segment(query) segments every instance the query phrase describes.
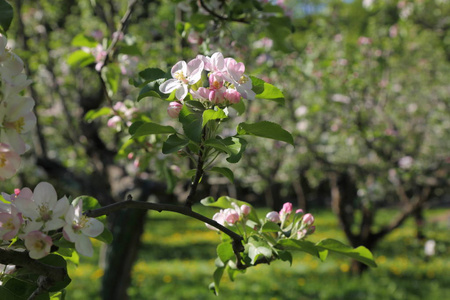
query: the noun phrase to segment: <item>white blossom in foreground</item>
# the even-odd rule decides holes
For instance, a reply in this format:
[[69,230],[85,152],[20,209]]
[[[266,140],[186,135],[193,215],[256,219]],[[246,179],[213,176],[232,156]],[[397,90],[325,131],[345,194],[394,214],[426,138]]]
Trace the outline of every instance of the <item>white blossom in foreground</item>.
[[58,200],[56,191],[52,185],[46,182],[41,182],[35,187],[32,199],[18,196],[15,200],[15,204],[24,217],[28,218],[28,223],[24,230],[26,233],[30,231],[43,229],[42,231],[47,232],[51,230],[55,230],[63,227],[66,223],[64,217],[70,205],[68,200],[65,196]]
[[66,225],[63,228],[63,234],[65,239],[71,242],[75,243],[75,247],[76,251],[85,256],[89,256],[89,257],[93,255],[93,249],[92,244],[89,237],[95,237],[101,234],[104,229],[104,225],[96,219],[87,217],[82,213],[83,204],[81,199],[76,206],[70,206],[65,216]]

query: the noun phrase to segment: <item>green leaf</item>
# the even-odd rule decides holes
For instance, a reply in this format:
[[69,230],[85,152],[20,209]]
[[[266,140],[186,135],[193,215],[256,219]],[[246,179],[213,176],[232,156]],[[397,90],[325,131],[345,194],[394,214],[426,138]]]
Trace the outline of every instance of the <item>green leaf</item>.
[[90,64],[95,62],[95,59],[93,55],[82,50],[77,50],[69,55],[67,62],[71,67],[84,67]]
[[241,101],[236,104],[231,105],[231,109],[232,108],[237,111],[238,115],[242,115],[245,111],[246,107],[244,101],[241,100]]
[[104,227],[104,229],[102,233],[96,237],[93,237],[96,239],[107,244],[111,244],[113,240],[113,236],[111,232],[108,228]]
[[99,43],[94,37],[83,35],[85,34],[80,33],[73,38],[71,44],[72,46],[83,47],[93,48],[97,46]]
[[[26,300],[34,291],[37,287],[37,285],[24,280],[20,280],[16,278],[11,278],[5,283],[0,287],[0,299],[11,300]],[[39,300],[49,300],[49,293],[42,293],[34,299]]]
[[351,246],[346,245],[339,241],[332,239],[325,239],[315,244],[319,249],[323,249],[350,257],[371,267],[377,267],[372,254],[366,247],[360,246],[356,248],[352,248]]
[[236,163],[241,159],[242,155],[244,152],[247,144],[246,140],[240,137],[229,137],[222,140],[222,141],[227,147],[227,148],[231,153],[231,154],[227,159],[228,162],[232,163]]
[[224,176],[229,179],[232,184],[234,181],[234,175],[232,171],[228,168],[224,167],[214,167],[209,171],[218,173]]
[[126,54],[132,56],[140,56],[143,54],[139,51],[141,50],[135,45],[121,45],[119,49],[119,53],[124,54]]
[[[67,248],[59,246],[58,245],[59,248],[57,252],[56,250],[56,254],[62,255],[64,259],[68,262],[70,262],[77,266],[79,265],[79,256],[77,252],[76,252],[74,248]],[[73,247],[75,247],[73,242]],[[63,239],[62,239],[62,240],[66,241]]]
[[209,287],[209,289],[213,291],[213,293],[217,296],[219,295],[219,291],[220,283],[222,277],[225,269],[225,267],[219,267],[214,271],[213,276],[214,281]]
[[232,150],[222,141],[224,140],[212,138],[205,141],[204,144],[206,146],[211,147],[215,149],[228,154],[231,155],[233,154]]
[[101,73],[102,78],[105,83],[107,92],[110,98],[111,97],[117,93],[119,84],[120,74],[120,70],[117,64],[108,64],[108,65],[102,68]]
[[233,248],[231,242],[223,242],[217,246],[217,252],[218,256],[223,263],[226,264],[226,262],[235,258],[235,253],[234,255]]
[[292,254],[288,251],[280,251],[278,254],[279,258],[283,261],[287,261],[291,264],[289,265],[292,266],[293,259]]
[[134,122],[133,122],[129,128],[129,134],[132,135],[136,132],[139,127],[145,123],[147,122],[141,121],[136,121]]
[[193,111],[198,110],[200,112],[206,111],[205,110],[205,108],[201,102],[194,100],[184,100],[184,104],[190,107]]
[[[42,263],[53,266],[58,267],[66,268],[67,267],[67,263],[65,259],[61,256],[54,254],[50,254],[39,260]],[[67,275],[59,281],[55,283],[54,284],[50,289],[47,290],[50,292],[55,292],[59,291],[63,289],[68,285],[69,285],[71,281],[70,277]]]
[[199,144],[201,140],[202,131],[203,127],[202,116],[200,113],[191,111],[185,104],[180,112],[179,116],[179,120],[182,124],[185,135],[191,140]]
[[5,32],[9,29],[11,23],[14,15],[13,8],[9,3],[4,0],[0,0],[0,26],[2,31]]
[[166,78],[166,73],[160,69],[158,68],[147,68],[140,72],[139,71],[139,76],[147,82],[151,82],[156,80]]
[[251,236],[248,241],[248,242],[245,246],[247,252],[251,260],[251,264],[255,264],[256,261],[260,258],[265,257],[269,262],[272,256],[272,250],[269,244],[264,240],[257,236]]
[[281,230],[279,225],[276,223],[268,221],[269,222],[264,223],[261,229],[262,232],[279,232]]
[[290,144],[294,146],[294,141],[292,136],[289,132],[285,130],[279,125],[275,123],[267,121],[263,121],[251,124],[245,123],[240,123],[237,128],[238,135],[250,135],[282,141]]
[[286,250],[293,250],[305,252],[317,257],[323,260],[326,258],[326,252],[321,254],[320,253],[321,250],[313,243],[309,241],[301,240],[288,239],[279,240],[277,245],[281,246],[281,249]]
[[141,89],[138,96],[137,101],[139,101],[144,98],[149,97],[153,97],[163,99],[167,96],[161,92],[160,93],[159,87],[164,81],[164,79],[160,79],[148,83]]
[[101,107],[103,108],[89,110],[85,115],[84,117],[85,121],[91,121],[101,116],[108,115],[112,114],[113,112],[111,108],[109,107]]
[[[173,127],[169,126],[166,126],[155,123],[149,122],[145,122],[139,126],[132,135],[132,138],[136,138],[141,136],[145,136],[153,134],[165,134],[176,133],[176,131]],[[131,132],[131,127],[130,130]]]
[[227,116],[223,110],[219,108],[217,108],[217,111],[210,109],[204,111],[203,114],[203,121],[202,126],[204,126],[211,120],[223,119],[227,118]]
[[167,154],[175,152],[185,147],[189,142],[189,140],[182,138],[180,138],[177,134],[173,134],[168,137],[168,138],[163,144],[162,149],[162,153]]
[[282,105],[286,104],[285,103],[285,99],[283,93],[276,87],[270,84],[263,81],[263,80],[253,76],[250,76],[253,85],[252,89],[256,94],[256,98],[269,100],[274,101]]
[[78,196],[80,197],[76,197],[72,202],[72,205],[75,206],[81,201],[83,201],[83,211],[91,210],[96,209],[101,207],[97,199],[93,197],[89,196]]

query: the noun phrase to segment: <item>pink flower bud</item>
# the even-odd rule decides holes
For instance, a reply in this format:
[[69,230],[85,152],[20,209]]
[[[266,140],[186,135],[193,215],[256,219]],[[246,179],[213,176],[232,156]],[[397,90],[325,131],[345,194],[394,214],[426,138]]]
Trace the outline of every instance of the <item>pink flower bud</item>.
[[224,212],[225,216],[225,220],[228,224],[232,225],[239,221],[239,215],[235,210],[231,209],[226,209]]
[[111,117],[107,122],[107,126],[112,128],[117,126],[117,123],[118,125],[121,121],[121,118],[120,117],[116,115],[116,116]]
[[224,93],[224,98],[230,102],[230,103],[235,104],[240,102],[241,95],[240,94],[237,90],[231,89],[227,89]]
[[308,230],[307,234],[313,234],[315,231],[316,227],[315,226],[311,226]]
[[245,205],[242,205],[240,209],[244,216],[247,216],[251,211],[251,207],[247,205],[243,204]]
[[295,213],[298,214],[302,214],[303,212],[303,210],[301,209],[297,209]]
[[180,112],[183,106],[182,104],[176,101],[172,101],[174,102],[170,102],[167,111],[168,115],[172,118],[178,118]]
[[209,100],[214,104],[219,104],[223,102],[224,100],[224,96],[222,91],[220,90],[214,90],[214,89],[210,91],[209,96]]
[[282,208],[280,212],[280,214],[290,214],[292,211],[292,203],[288,202],[287,202],[285,203],[284,203]]
[[314,218],[312,214],[308,213],[303,216],[303,224],[307,225],[308,226],[312,225],[314,222]]
[[274,211],[271,211],[273,212],[269,212],[266,216],[266,219],[270,221],[275,223],[279,223],[280,221],[280,217],[278,212]]

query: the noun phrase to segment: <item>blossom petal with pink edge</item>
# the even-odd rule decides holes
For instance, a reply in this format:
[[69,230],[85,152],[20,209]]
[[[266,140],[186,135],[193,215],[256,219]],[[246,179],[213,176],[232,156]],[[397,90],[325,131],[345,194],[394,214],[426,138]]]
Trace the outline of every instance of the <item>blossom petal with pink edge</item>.
[[32,231],[25,236],[24,241],[26,247],[29,252],[29,256],[34,259],[39,259],[44,257],[48,255],[53,244],[51,237],[39,231]]
[[175,79],[169,79],[161,84],[159,88],[162,93],[168,94],[177,89],[182,85],[179,80]]
[[11,178],[17,171],[20,166],[20,162],[21,162],[19,154],[14,151],[11,146],[8,145],[4,143],[0,143],[0,181]]

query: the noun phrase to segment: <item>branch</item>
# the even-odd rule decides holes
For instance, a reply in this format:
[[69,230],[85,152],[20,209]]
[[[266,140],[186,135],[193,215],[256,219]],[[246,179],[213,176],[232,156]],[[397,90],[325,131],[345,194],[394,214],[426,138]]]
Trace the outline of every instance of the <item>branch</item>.
[[214,227],[223,232],[229,236],[233,239],[234,243],[242,245],[242,241],[243,239],[240,235],[211,219],[193,211],[192,211],[190,207],[167,204],[152,203],[148,202],[143,202],[131,200],[130,195],[126,201],[118,202],[96,209],[92,210],[87,210],[85,213],[86,216],[91,217],[97,217],[110,214],[116,211],[125,209],[130,208],[137,209],[152,210],[160,212],[165,211],[169,211],[184,215],[199,220],[208,224]]
[[206,11],[211,15],[223,21],[230,21],[243,23],[248,24],[249,22],[247,19],[243,18],[231,18],[230,16],[226,17],[218,14],[207,6],[204,1],[205,0],[198,0],[198,5]]
[[[194,198],[199,183],[204,173],[203,167],[204,161],[205,147],[202,143],[199,150],[198,155],[197,168],[194,180],[192,181],[190,191],[188,196],[186,200],[186,207],[187,207],[191,208],[195,201]],[[202,131],[202,142],[204,141],[206,140],[206,133],[207,127],[206,124]]]

